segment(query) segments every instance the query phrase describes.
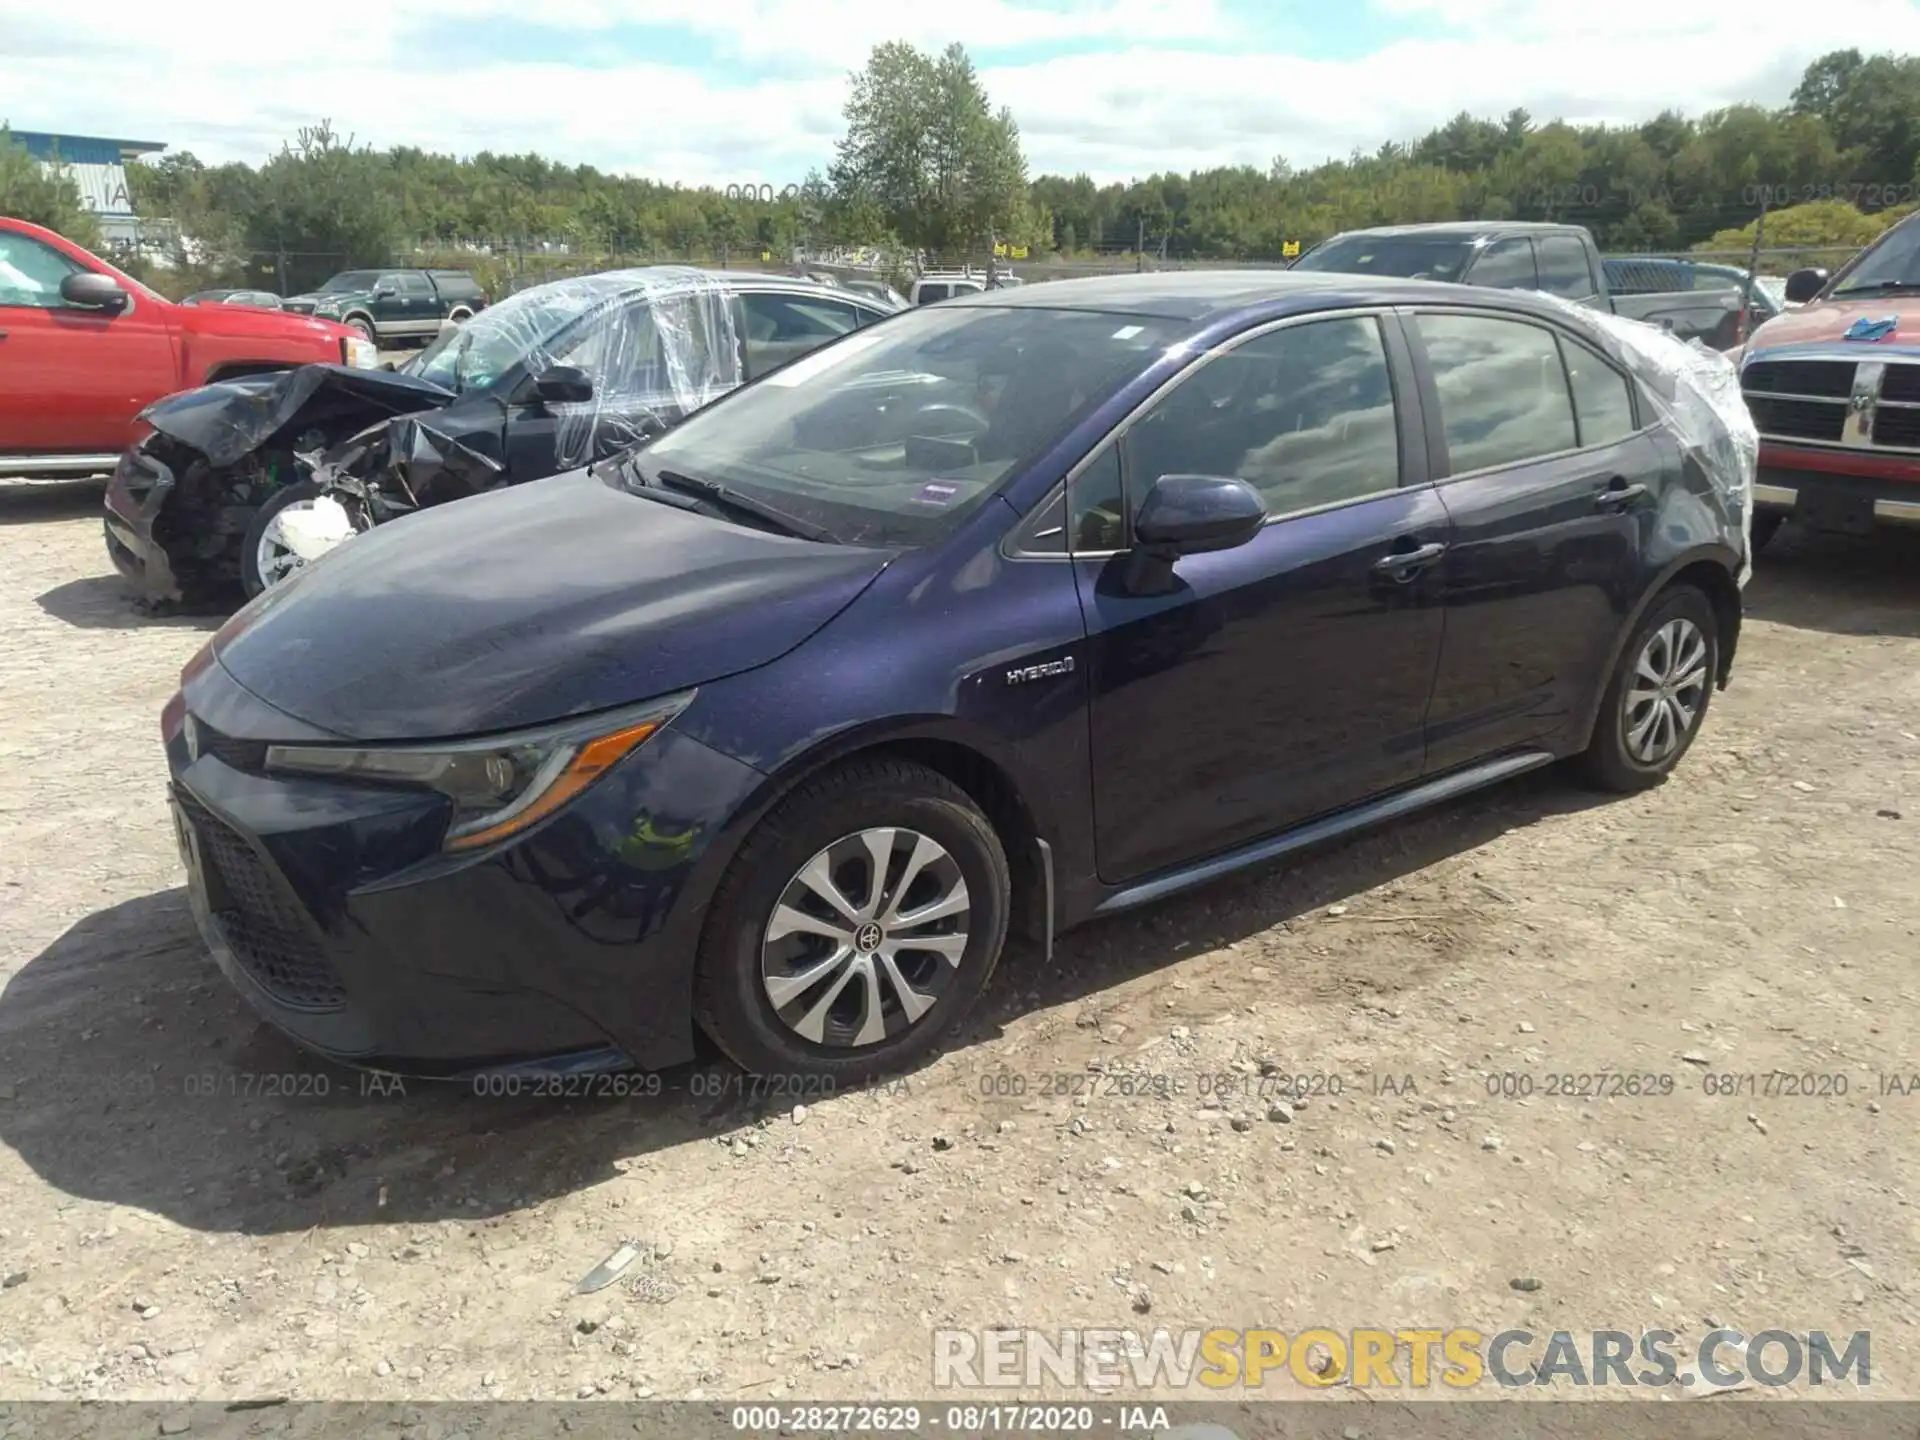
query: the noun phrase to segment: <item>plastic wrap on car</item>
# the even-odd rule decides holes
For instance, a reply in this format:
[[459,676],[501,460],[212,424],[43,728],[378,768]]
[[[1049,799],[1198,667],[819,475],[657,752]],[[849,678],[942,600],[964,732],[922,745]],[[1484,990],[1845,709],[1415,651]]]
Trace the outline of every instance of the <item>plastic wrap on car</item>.
[[1696,340],[1682,341],[1660,327],[1547,296],[1573,324],[1595,338],[1602,350],[1628,365],[1660,408],[1660,420],[1678,438],[1736,515],[1742,536],[1742,567],[1739,580],[1743,586],[1751,574],[1753,491],[1758,466],[1759,436],[1741,391],[1738,368],[1730,358]]
[[691,267],[659,266],[607,272],[549,282],[518,293],[484,312],[466,327],[515,337],[499,349],[523,356],[527,375],[535,377],[555,365],[581,369],[594,384],[591,400],[546,404],[554,420],[557,470],[565,470],[592,462],[666,427],[742,383],[741,348],[725,279]]

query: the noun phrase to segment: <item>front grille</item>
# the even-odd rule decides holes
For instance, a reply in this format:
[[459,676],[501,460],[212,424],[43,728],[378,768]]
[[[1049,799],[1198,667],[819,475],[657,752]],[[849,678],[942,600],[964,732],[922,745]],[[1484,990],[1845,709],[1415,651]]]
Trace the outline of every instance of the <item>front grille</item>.
[[1884,447],[1913,449],[1920,448],[1920,409],[1882,407],[1877,410],[1873,424],[1873,439],[1876,445]]
[[198,839],[202,860],[217,876],[215,915],[240,967],[268,994],[291,1009],[313,1012],[337,1011],[345,1006],[348,997],[336,970],[320,950],[307,917],[281,879],[244,837],[182,789],[176,792]]
[[1920,402],[1920,364],[1889,364],[1884,373],[1880,397],[1885,401],[1908,402]]
[[211,756],[233,769],[255,774],[264,773],[267,743],[237,739],[217,730],[195,717],[195,731],[199,754]]
[[1845,401],[1851,396],[1855,367],[1852,362],[1779,360],[1775,361],[1758,361],[1747,366],[1741,378],[1743,387],[1748,393],[1763,392],[1778,395],[1833,398]]
[[1843,402],[1793,399],[1749,392],[1746,396],[1748,407],[1758,431],[1763,435],[1835,443],[1841,440],[1849,407]]

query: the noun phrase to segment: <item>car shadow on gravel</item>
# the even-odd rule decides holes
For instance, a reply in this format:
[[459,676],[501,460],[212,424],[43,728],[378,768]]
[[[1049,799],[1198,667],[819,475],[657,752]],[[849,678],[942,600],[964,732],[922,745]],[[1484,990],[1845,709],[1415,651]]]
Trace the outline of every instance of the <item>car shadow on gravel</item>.
[[175,607],[153,608],[141,605],[124,582],[114,575],[101,575],[66,582],[36,597],[36,603],[51,617],[79,629],[119,629],[186,628],[211,632],[218,629],[232,613],[234,606]]
[[1920,527],[1885,526],[1861,538],[1804,531],[1790,522],[1758,558],[1743,599],[1748,618],[1833,634],[1920,638]]
[[[68,1195],[152,1211],[195,1231],[263,1235],[330,1225],[415,1224],[501,1215],[604,1182],[648,1153],[738,1130],[792,1105],[794,1096],[760,1095],[717,1061],[631,1079],[630,1094],[572,1098],[479,1096],[471,1085],[386,1081],[312,1058],[253,1016],[216,969],[195,932],[181,888],[120,903],[82,919],[15,974],[0,993],[0,1140],[47,1184]],[[1271,870],[1257,871],[1128,917],[1099,922],[1063,938],[1051,963],[1028,950],[1011,951],[979,1016],[952,1045],[962,1051],[1000,1035],[1002,1024],[1039,1007],[1091,1007],[1108,987],[1246,938],[1542,819],[1597,803],[1551,771],[1538,773]],[[1283,976],[1301,1004],[1346,1003],[1354,992],[1423,984],[1419,968],[1384,950],[1347,956],[1319,977]],[[1491,890],[1458,904],[1446,921],[1456,943],[1470,946],[1473,909],[1512,901]],[[1192,1007],[1235,1008],[1245,999],[1196,994]]]

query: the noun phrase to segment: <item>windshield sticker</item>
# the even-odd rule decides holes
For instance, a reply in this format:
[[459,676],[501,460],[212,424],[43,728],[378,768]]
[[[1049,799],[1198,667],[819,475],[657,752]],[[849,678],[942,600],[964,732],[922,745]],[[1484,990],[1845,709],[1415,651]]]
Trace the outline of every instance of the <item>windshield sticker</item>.
[[1860,317],[1849,326],[1844,335],[1845,339],[1853,341],[1879,341],[1892,337],[1897,326],[1898,315],[1880,318]]
[[1127,325],[1115,331],[1111,338],[1120,341],[1129,340],[1143,333],[1144,327],[1137,325]]
[[927,482],[913,497],[914,503],[938,506],[948,505],[959,494],[960,486],[953,482],[936,480]]

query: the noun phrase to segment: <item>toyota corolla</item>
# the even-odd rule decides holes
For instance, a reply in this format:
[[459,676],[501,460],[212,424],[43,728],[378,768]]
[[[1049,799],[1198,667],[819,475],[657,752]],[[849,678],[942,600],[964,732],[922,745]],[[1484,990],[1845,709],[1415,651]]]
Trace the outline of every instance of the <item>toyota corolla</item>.
[[[354,1063],[420,1074],[663,1066],[693,1057],[700,1030],[749,1071],[847,1079],[906,1065],[936,1046],[986,986],[1011,934],[1048,949],[1056,933],[1561,759],[1616,792],[1657,784],[1686,755],[1735,654],[1755,445],[1726,362],[1536,295],[1341,275],[1192,274],[1091,279],[982,294],[896,316],[783,367],[621,457],[375,529],[244,608],[193,660],[162,722],[193,909],[220,967],[262,1014],[309,1047]],[[1709,394],[1722,381],[1735,404],[1723,426]]]

